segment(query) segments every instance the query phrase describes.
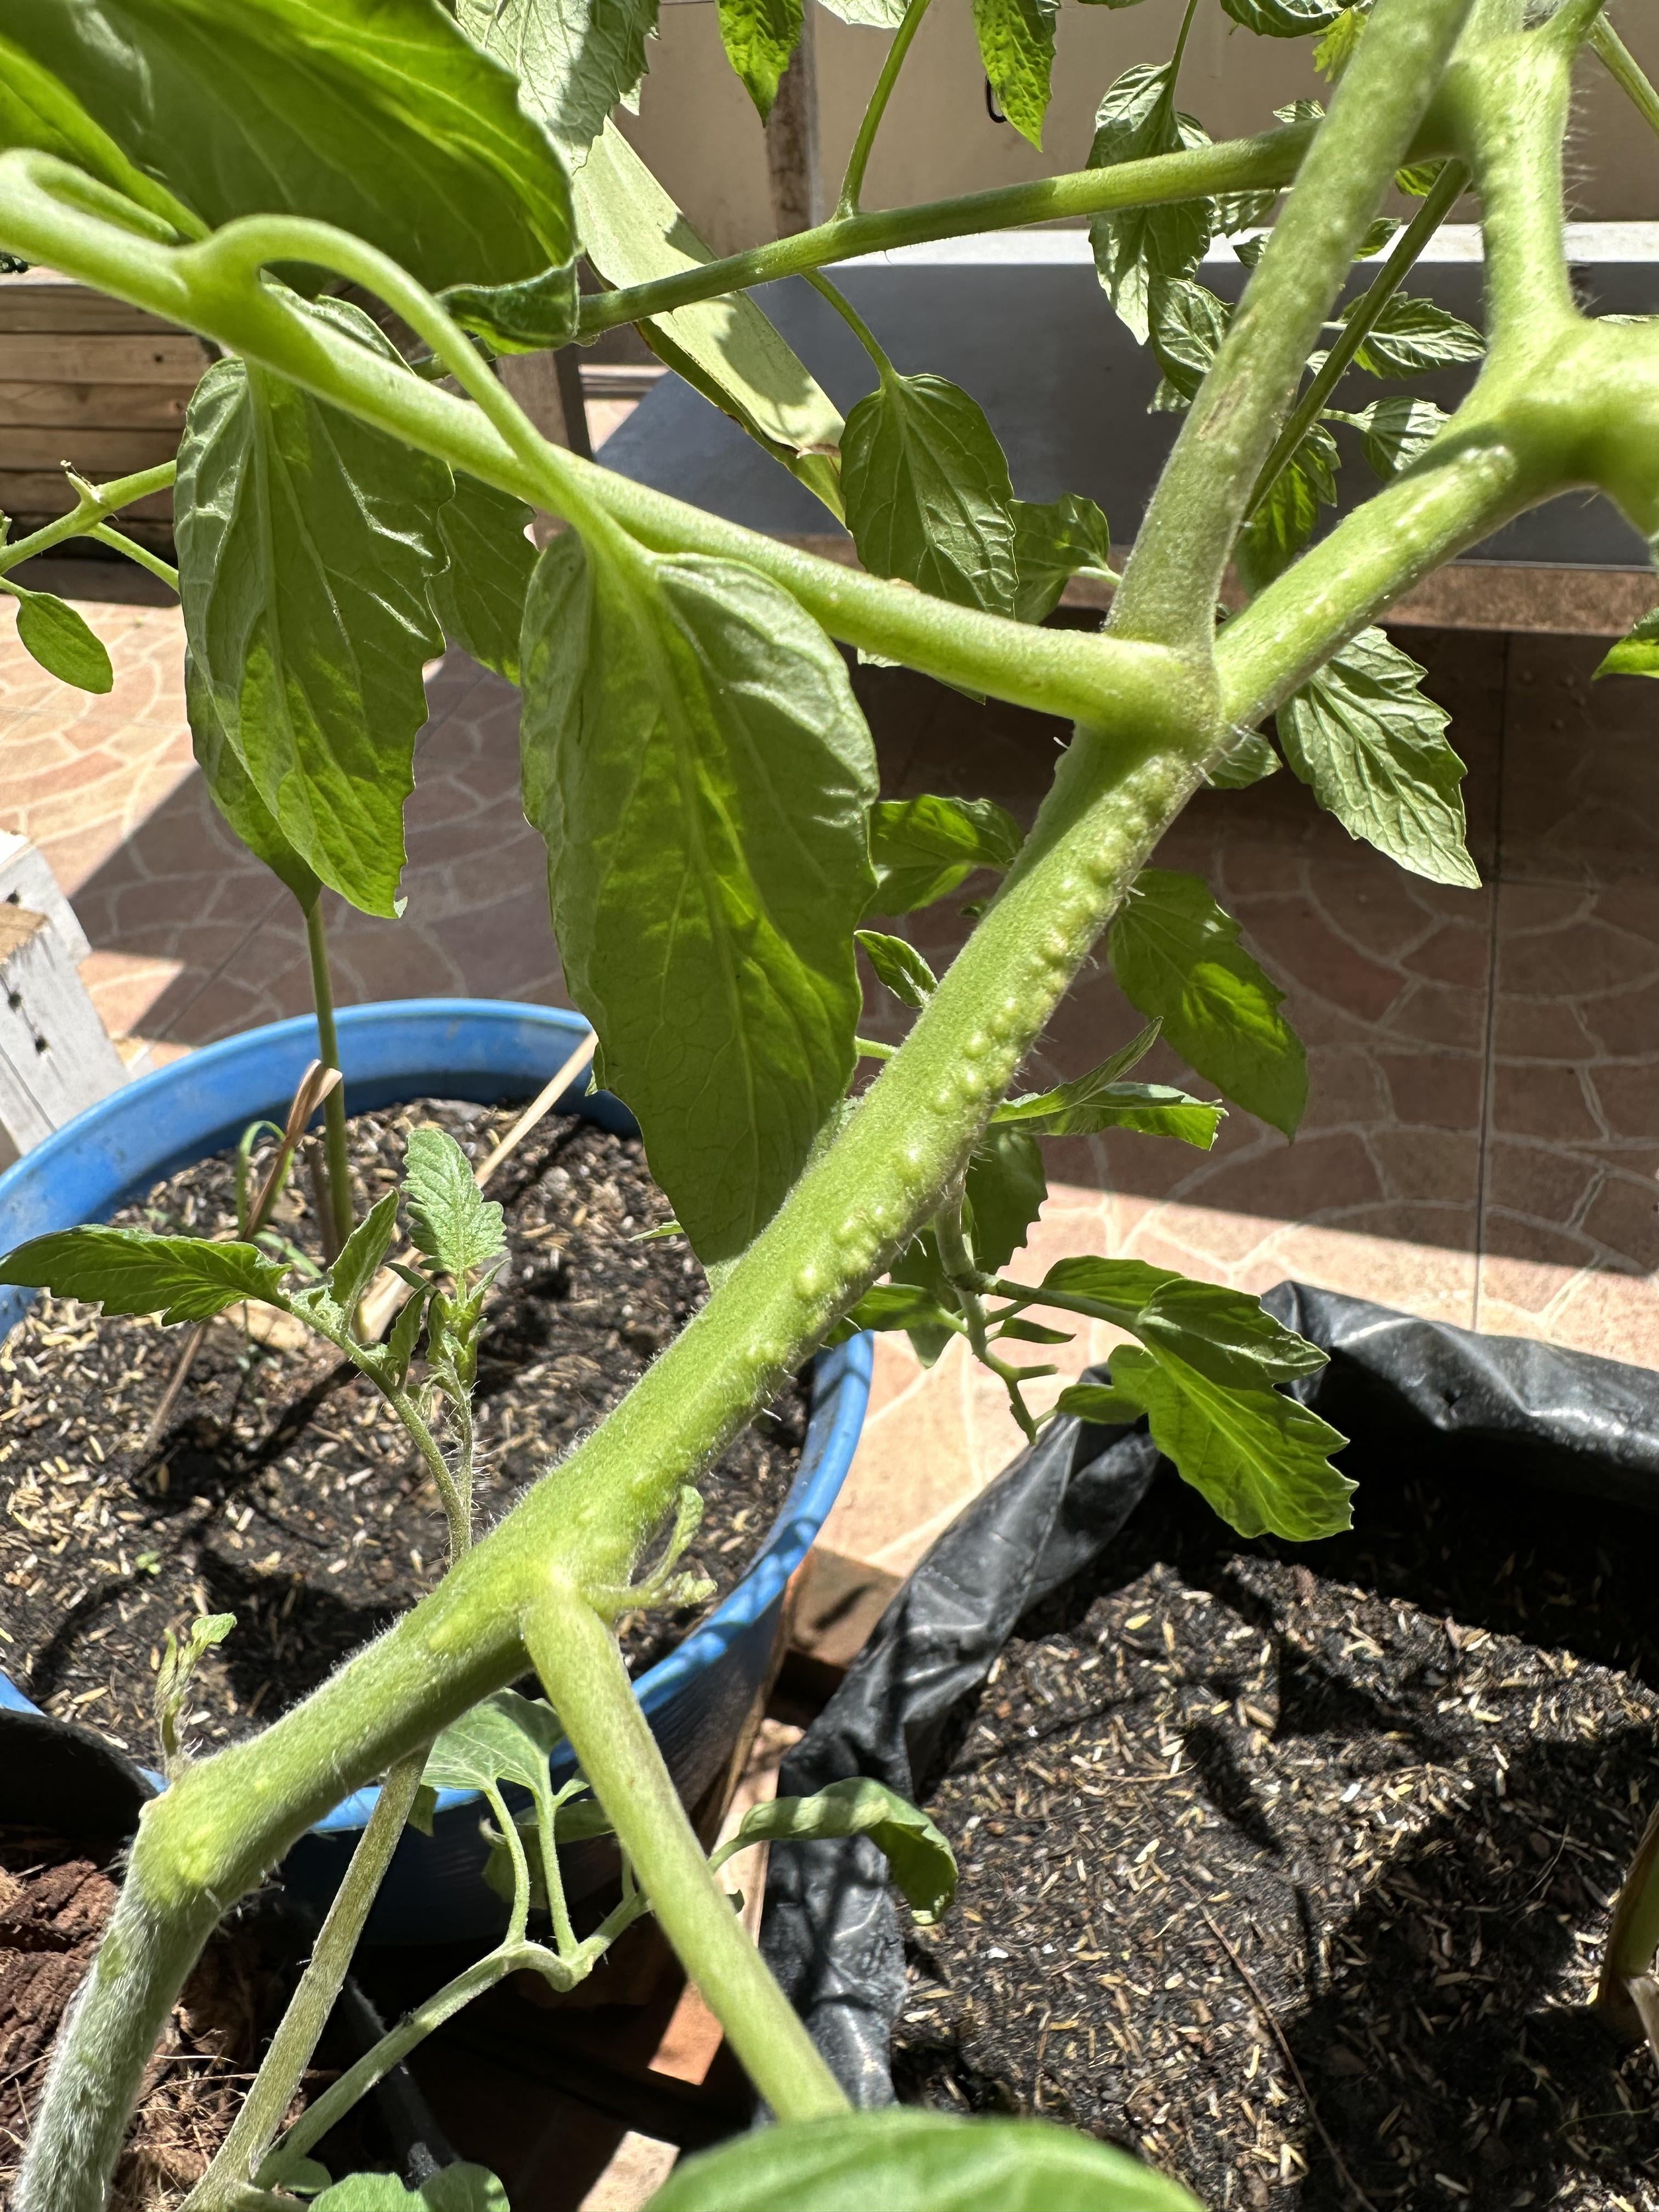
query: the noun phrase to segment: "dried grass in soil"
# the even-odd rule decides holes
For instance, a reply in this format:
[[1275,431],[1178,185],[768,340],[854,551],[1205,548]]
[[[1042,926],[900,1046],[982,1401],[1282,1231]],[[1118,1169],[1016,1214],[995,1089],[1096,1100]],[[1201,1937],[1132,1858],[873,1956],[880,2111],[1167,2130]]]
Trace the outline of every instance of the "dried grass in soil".
[[1653,2060],[1616,2044],[1589,2013],[1610,1902],[1659,1787],[1659,1644],[1654,1632],[1655,1522],[1589,1503],[1540,1500],[1506,1482],[1361,1484],[1354,1535],[1296,1551],[1234,1539],[1171,1477],[1157,1487],[1099,1568],[1021,1623],[928,1801],[963,1862],[954,1919],[915,1940],[894,2061],[901,2097],[956,2109],[1034,2111],[1123,2144],[1184,2180],[1213,2212],[1281,2204],[1287,2212],[1506,2212],[1528,2206],[1642,2212],[1659,2207],[1659,2130]]
[[[91,1727],[138,1758],[150,1755],[154,1671],[165,1630],[180,1631],[196,1613],[233,1612],[238,1626],[198,1669],[188,1733],[204,1747],[245,1734],[292,1703],[433,1585],[446,1550],[440,1503],[404,1433],[374,1389],[314,1339],[297,1351],[257,1346],[228,1321],[215,1325],[165,1435],[147,1458],[137,1449],[176,1361],[184,1331],[42,1298],[0,1351],[0,1663],[45,1710]],[[477,1520],[481,1533],[621,1396],[707,1296],[706,1279],[681,1238],[634,1242],[669,1217],[637,1142],[562,1116],[544,1123],[491,1180],[505,1207],[510,1258],[493,1296],[478,1364]],[[793,1389],[701,1480],[706,1516],[687,1562],[729,1590],[769,1529],[799,1464],[807,1407]],[[355,1117],[350,1126],[359,1213],[399,1177],[409,1128],[435,1121],[482,1158],[518,1111],[427,1105]],[[160,1230],[205,1234],[234,1225],[234,1170],[228,1154],[180,1173],[119,1218]],[[625,1624],[624,1649],[636,1672],[677,1644],[696,1616],[657,1613]],[[274,1224],[303,1252],[320,1251],[304,1176],[292,1183]]]
[[[214,1936],[173,2011],[146,2072],[111,2199],[112,2212],[160,2212],[178,2203],[202,2174],[231,2125],[264,2030],[270,2027],[278,1990],[252,1931],[231,1927]],[[110,1872],[47,1834],[0,1826],[0,2212],[8,2204],[59,2023],[85,1972],[115,1900],[117,1885]]]

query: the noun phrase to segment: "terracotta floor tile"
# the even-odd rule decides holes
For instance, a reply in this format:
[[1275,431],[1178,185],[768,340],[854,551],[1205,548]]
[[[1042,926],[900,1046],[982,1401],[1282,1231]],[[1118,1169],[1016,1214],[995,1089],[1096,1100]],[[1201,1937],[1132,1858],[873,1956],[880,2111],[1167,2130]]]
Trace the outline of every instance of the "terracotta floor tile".
[[1589,680],[1607,645],[1590,638],[1534,635],[1512,639],[1504,708],[1503,866],[1506,882],[1612,884],[1635,878],[1652,883],[1659,854],[1659,784],[1653,769],[1654,717],[1647,685],[1632,679]]

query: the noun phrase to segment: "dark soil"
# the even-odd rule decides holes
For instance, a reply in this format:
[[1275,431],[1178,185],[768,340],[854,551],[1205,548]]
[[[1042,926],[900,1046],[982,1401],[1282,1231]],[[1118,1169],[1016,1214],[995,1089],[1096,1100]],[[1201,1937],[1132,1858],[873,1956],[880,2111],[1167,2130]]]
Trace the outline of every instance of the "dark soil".
[[1652,2057],[1620,2045],[1589,2012],[1611,1901],[1658,1789],[1659,1655],[1653,1599],[1659,1525],[1640,1516],[1479,1479],[1449,1491],[1422,1475],[1361,1485],[1355,1534],[1297,1550],[1237,1540],[1172,1476],[1160,1483],[1099,1567],[1020,1624],[928,1800],[963,1861],[959,1910],[940,1929],[916,1936],[894,2061],[901,2096],[957,2109],[1036,2111],[1123,2144],[1184,2180],[1213,2212],[1273,2204],[1310,2212],[1559,2207],[1646,2212],[1659,2205],[1659,2124]]
[[[246,1927],[222,1929],[212,1939],[173,2014],[148,2069],[111,2199],[112,2212],[155,2212],[177,2203],[201,2175],[231,2124],[260,2040],[279,2009],[280,1984],[256,1937]],[[88,1966],[115,1900],[117,1884],[108,1870],[52,1835],[0,1826],[0,2208],[7,2206],[58,2026]]]
[[[441,1571],[446,1540],[440,1503],[404,1432],[375,1390],[316,1339],[258,1344],[230,1319],[215,1322],[165,1432],[148,1454],[140,1448],[187,1332],[43,1297],[0,1351],[0,1663],[40,1706],[96,1729],[137,1757],[153,1755],[152,1691],[164,1634],[200,1613],[233,1612],[238,1626],[198,1669],[187,1732],[199,1743],[230,1740],[275,1716],[428,1590]],[[489,1193],[505,1205],[510,1257],[493,1294],[477,1370],[476,1516],[480,1533],[620,1397],[706,1296],[706,1280],[682,1237],[634,1241],[669,1218],[638,1144],[572,1117],[553,1117],[535,1132],[492,1178]],[[798,1467],[809,1406],[799,1387],[743,1434],[702,1483],[706,1517],[685,1562],[728,1592],[769,1530]],[[398,1179],[409,1128],[436,1121],[480,1157],[513,1122],[516,1110],[428,1103],[356,1118],[350,1127],[360,1210]],[[234,1226],[234,1161],[228,1154],[177,1175],[118,1219],[198,1235]],[[636,1672],[677,1644],[698,1614],[638,1616],[624,1626],[624,1650]],[[303,1253],[320,1253],[306,1176],[295,1176],[274,1225]]]

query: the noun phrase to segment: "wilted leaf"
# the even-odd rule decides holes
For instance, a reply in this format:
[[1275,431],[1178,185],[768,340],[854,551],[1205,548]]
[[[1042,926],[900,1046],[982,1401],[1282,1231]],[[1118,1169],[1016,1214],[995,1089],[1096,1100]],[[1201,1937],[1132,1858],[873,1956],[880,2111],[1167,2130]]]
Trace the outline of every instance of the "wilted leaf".
[[1216,905],[1200,878],[1162,870],[1142,870],[1109,933],[1109,954],[1119,984],[1131,1004],[1145,1015],[1161,1018],[1165,1036],[1188,1064],[1242,1106],[1291,1136],[1305,1108],[1307,1081],[1304,1047],[1277,1011],[1284,998],[1239,943],[1238,925]]
[[589,557],[574,532],[550,543],[538,562],[526,615],[523,756],[526,812],[548,841],[552,911],[569,989],[598,1031],[606,1079],[640,1120],[651,1165],[704,1264],[736,1255],[771,1215],[850,1081],[860,998],[851,936],[872,892],[866,811],[878,787],[872,744],[838,652],[786,592],[746,568],[696,556]]
[[89,1225],[42,1236],[22,1243],[0,1261],[0,1282],[50,1290],[57,1296],[100,1303],[107,1316],[159,1314],[165,1323],[207,1320],[241,1300],[251,1299],[283,1307],[288,1304],[281,1285],[285,1271],[250,1243],[159,1235],[137,1229]]
[[1359,632],[1277,711],[1280,741],[1291,769],[1353,837],[1370,842],[1408,871],[1455,887],[1479,888],[1479,873],[1467,850],[1465,815],[1461,787],[1465,765],[1443,736],[1449,716],[1419,689],[1425,671],[1376,628]]

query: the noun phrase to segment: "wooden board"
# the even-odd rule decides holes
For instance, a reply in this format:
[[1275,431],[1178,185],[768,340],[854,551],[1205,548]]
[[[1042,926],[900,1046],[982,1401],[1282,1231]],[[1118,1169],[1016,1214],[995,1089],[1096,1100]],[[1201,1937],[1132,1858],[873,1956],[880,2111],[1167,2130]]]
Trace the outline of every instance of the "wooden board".
[[179,429],[18,425],[0,418],[0,463],[5,469],[28,471],[50,469],[64,461],[95,481],[125,475],[172,460],[178,448]]
[[84,427],[181,430],[192,386],[185,384],[137,385],[70,384],[40,382],[0,383],[0,463],[10,464],[13,426],[58,426],[70,432]]
[[68,384],[141,385],[174,384],[193,386],[207,367],[207,356],[198,340],[183,333],[158,336],[80,334],[32,334],[15,336],[0,333],[0,382],[57,381]]
[[173,326],[144,311],[65,280],[34,270],[21,276],[0,277],[0,332],[9,334],[33,332],[93,332],[167,335]]

